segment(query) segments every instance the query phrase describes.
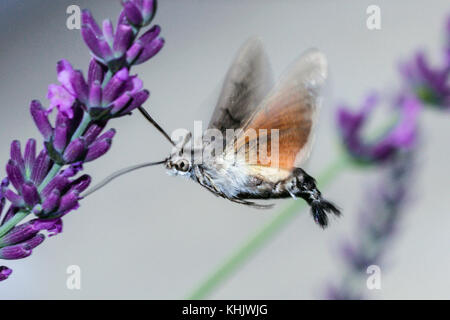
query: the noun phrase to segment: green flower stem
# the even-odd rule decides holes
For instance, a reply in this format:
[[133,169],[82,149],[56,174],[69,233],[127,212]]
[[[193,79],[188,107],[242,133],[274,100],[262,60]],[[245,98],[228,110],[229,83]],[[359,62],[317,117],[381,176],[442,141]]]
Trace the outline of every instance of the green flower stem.
[[113,75],[113,73],[109,68],[106,74],[104,80],[103,78],[102,89],[104,89],[112,77]]
[[[306,203],[301,200],[293,200],[274,217],[268,224],[264,226],[253,235],[248,238],[240,247],[211,273],[204,281],[188,295],[187,299],[204,299],[226,279],[230,276],[259,249],[263,247],[265,243],[279,231],[284,226],[295,217],[306,207]],[[324,170],[318,179],[319,186],[323,187],[328,184],[346,167],[353,163],[346,154],[342,153],[339,157]]]
[[0,238],[4,236],[7,233],[21,221],[30,213],[27,211],[19,211],[12,217],[3,225],[0,228]]
[[82,135],[89,125],[91,120],[91,118],[88,112],[84,112],[83,118],[82,119],[78,127],[74,133],[71,138],[71,142],[72,141],[78,138]]
[[42,191],[47,185],[56,175],[60,170],[62,167],[61,165],[54,163],[52,167],[43,181],[39,186],[38,188],[38,192],[41,193]]
[[[89,114],[90,113],[85,112],[81,121],[78,127],[72,136],[70,141],[72,141],[80,137],[84,132],[90,123],[91,122],[91,118]],[[43,181],[39,186],[38,188],[39,194],[47,185],[58,173],[62,167],[62,165],[54,163],[52,167]]]

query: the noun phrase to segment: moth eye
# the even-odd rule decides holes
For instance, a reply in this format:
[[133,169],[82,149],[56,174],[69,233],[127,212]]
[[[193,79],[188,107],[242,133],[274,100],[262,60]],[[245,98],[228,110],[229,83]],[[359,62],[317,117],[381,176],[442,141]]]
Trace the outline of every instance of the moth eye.
[[189,162],[186,160],[180,160],[177,164],[177,168],[180,172],[181,171],[185,172],[189,170]]

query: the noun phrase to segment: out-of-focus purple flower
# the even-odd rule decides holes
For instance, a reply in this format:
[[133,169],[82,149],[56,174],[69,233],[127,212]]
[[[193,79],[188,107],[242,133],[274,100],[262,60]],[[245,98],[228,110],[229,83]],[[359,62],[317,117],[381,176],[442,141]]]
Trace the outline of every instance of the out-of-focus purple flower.
[[445,42],[446,56],[448,60],[447,61],[449,64],[450,62],[450,15],[448,15],[446,20],[445,33],[446,37]]
[[431,66],[423,51],[418,51],[410,61],[404,62],[399,65],[399,70],[402,77],[409,90],[413,92],[420,99],[425,103],[440,109],[450,110],[450,16],[446,19],[445,30],[445,43],[443,51],[443,63],[439,66]]
[[380,175],[378,183],[368,190],[366,199],[360,213],[358,226],[356,234],[351,241],[344,242],[339,253],[347,266],[346,273],[342,278],[342,282],[329,286],[326,292],[326,299],[360,299],[365,295],[367,275],[367,268],[372,265],[380,266],[385,255],[389,250],[389,244],[394,236],[406,206],[411,198],[410,194],[415,170],[415,154],[417,147],[411,149],[398,152],[386,165]]
[[152,20],[156,12],[157,6],[157,0],[125,0],[121,2],[124,8],[123,14],[126,18],[130,24],[136,27],[142,27],[148,25]]
[[6,280],[12,273],[12,270],[5,266],[0,266],[0,281]]
[[417,120],[421,106],[420,102],[412,96],[405,96],[399,99],[398,114],[398,119],[395,125],[381,135],[381,137],[374,141],[370,141],[364,138],[362,133],[372,111],[378,105],[378,97],[375,93],[368,96],[358,111],[350,111],[348,107],[342,105],[338,107],[337,118],[338,126],[344,146],[353,159],[359,162],[366,163],[380,163],[389,160],[398,150],[405,149],[412,147],[416,140]]
[[446,59],[442,67],[431,67],[423,52],[418,52],[412,60],[408,62],[400,64],[399,69],[401,75],[411,91],[421,100],[427,104],[442,109],[450,110],[450,50],[447,54]]

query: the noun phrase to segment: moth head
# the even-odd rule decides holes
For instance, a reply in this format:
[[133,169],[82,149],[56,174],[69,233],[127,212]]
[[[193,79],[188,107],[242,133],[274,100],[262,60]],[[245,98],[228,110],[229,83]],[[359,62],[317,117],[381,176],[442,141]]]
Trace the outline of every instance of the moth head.
[[169,174],[174,175],[189,175],[192,169],[192,165],[191,160],[187,157],[185,157],[182,155],[175,154],[170,157],[166,162],[166,168]]
[[192,167],[191,151],[189,146],[186,146],[190,140],[192,135],[189,133],[181,139],[180,143],[175,146],[172,153],[166,162],[166,168],[169,174],[174,175],[189,175],[191,171]]

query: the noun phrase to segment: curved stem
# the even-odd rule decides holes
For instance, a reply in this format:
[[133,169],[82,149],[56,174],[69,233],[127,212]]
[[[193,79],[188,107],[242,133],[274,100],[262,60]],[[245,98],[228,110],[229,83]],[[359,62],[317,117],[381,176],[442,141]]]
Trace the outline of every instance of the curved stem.
[[[293,200],[284,208],[266,225],[251,236],[214,271],[196,288],[188,295],[187,299],[204,299],[226,279],[230,276],[259,249],[284,226],[306,207],[306,203],[301,200]],[[323,187],[331,182],[344,168],[352,163],[346,154],[342,154],[332,163],[327,167],[317,179],[319,186]]]

